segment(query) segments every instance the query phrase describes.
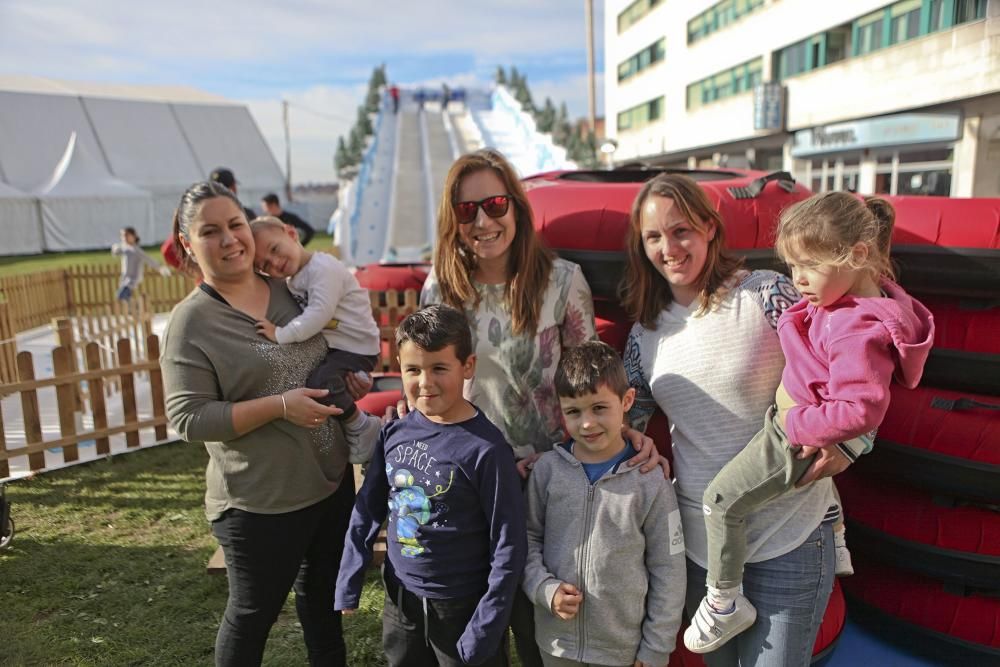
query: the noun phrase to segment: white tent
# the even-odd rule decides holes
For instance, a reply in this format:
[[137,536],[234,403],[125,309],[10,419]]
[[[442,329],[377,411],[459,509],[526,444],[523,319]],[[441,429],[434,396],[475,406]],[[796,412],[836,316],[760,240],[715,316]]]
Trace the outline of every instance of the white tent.
[[[142,86],[72,82],[0,74],[0,180],[26,193],[39,190],[39,183],[50,182],[54,167],[66,151],[66,138],[75,131],[77,149],[83,148],[100,167],[101,179],[111,176],[146,192],[153,202],[152,227],[148,227],[145,218],[132,221],[144,243],[158,242],[168,237],[173,211],[186,187],[207,177],[214,168],[225,167],[233,170],[240,184],[239,196],[247,205],[259,209],[259,198],[268,191],[281,192],[284,180],[280,168],[246,107],[209,93],[186,87]],[[114,238],[67,236],[66,225],[89,227],[91,223],[68,219],[62,228],[46,229],[45,249],[78,249],[100,247]],[[87,220],[102,218],[103,212],[76,210]],[[94,191],[88,201],[103,208],[103,199]]]
[[59,251],[105,247],[118,240],[120,228],[128,226],[134,227],[140,237],[153,234],[152,199],[149,193],[114,177],[78,140],[74,131],[70,136],[63,155],[48,181],[33,192],[38,198],[41,212],[44,250]]
[[35,197],[24,193],[0,181],[0,237],[3,241],[0,245],[0,255],[34,254],[42,252],[43,247],[38,205]]

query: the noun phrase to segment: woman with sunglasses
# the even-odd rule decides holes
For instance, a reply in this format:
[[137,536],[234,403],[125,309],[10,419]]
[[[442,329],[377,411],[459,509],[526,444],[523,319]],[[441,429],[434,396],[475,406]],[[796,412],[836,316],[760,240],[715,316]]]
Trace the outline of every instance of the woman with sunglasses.
[[[563,349],[596,339],[592,294],[579,266],[555,257],[535,234],[530,206],[514,169],[497,150],[487,148],[458,158],[447,174],[438,217],[438,232],[433,271],[423,286],[421,305],[443,302],[465,311],[471,325],[477,361],[475,377],[466,382],[465,395],[502,431],[517,457],[529,465],[538,455],[564,439],[561,411],[552,381]],[[532,603],[519,591],[511,621],[521,662],[528,667],[542,664],[534,638]],[[652,440],[633,430],[625,434],[640,452],[630,462],[649,472],[659,461]]]

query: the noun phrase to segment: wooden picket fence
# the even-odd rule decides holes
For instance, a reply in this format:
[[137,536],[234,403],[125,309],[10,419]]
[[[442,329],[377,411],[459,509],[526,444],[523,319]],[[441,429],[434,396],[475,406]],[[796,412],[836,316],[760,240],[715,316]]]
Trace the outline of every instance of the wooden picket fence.
[[419,292],[413,289],[404,291],[388,290],[383,292],[373,291],[370,294],[374,318],[380,330],[380,336],[382,340],[382,351],[377,372],[399,372],[398,351],[395,342],[395,330],[399,323],[408,315],[418,309]]
[[[6,325],[14,334],[44,325],[55,318],[100,313],[110,304],[115,304],[120,275],[119,265],[115,263],[72,266],[62,269],[53,269],[18,275],[0,277],[0,302],[7,305],[0,314],[0,332]],[[177,273],[162,277],[158,272],[148,270],[135,295],[146,297],[146,308],[152,313],[167,312],[190,292],[194,284],[190,277]]]
[[[26,445],[9,451],[2,413],[0,411],[0,478],[10,476],[9,458],[27,455],[29,470],[38,471],[46,468],[45,450],[61,449],[63,464],[79,460],[78,444],[85,441],[95,441],[97,455],[111,454],[109,436],[124,434],[127,449],[140,447],[140,430],[153,429],[157,441],[166,440],[167,434],[164,391],[158,358],[159,342],[157,336],[149,335],[144,342],[147,359],[133,360],[133,345],[128,339],[119,339],[115,345],[115,365],[107,368],[100,344],[92,341],[83,347],[86,370],[76,370],[73,361],[75,354],[73,346],[59,346],[52,350],[53,377],[41,379],[34,378],[34,361],[30,352],[20,352],[15,358],[20,381],[0,386],[2,395],[19,394]],[[60,437],[53,440],[44,440],[37,390],[54,387],[56,392]],[[138,373],[148,373],[153,418],[139,420],[135,384]],[[109,427],[105,385],[109,380],[117,383],[122,407],[123,424]],[[78,431],[76,415],[85,409],[93,416],[93,429]]]

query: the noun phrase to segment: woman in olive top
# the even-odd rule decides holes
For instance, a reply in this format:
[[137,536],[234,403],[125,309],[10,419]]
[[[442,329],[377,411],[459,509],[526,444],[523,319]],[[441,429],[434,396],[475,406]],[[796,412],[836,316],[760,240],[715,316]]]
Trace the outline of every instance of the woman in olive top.
[[324,357],[328,348],[321,334],[297,344],[277,345],[256,334],[255,321],[266,319],[282,326],[301,312],[283,282],[264,278],[253,272],[254,240],[241,206],[228,189],[213,183],[197,183],[187,190],[174,217],[174,233],[178,244],[200,267],[205,281],[174,309],[165,334],[161,362],[166,385],[168,418],[185,441],[204,442],[210,456],[207,469],[206,515],[225,554],[230,595],[215,644],[216,665],[260,665],[268,633],[294,584],[297,606],[311,665],[346,665],[340,613],[333,610],[335,581],[354,495],[353,474],[346,474],[348,449],[336,420],[326,418],[341,411],[312,400],[327,391],[303,388],[308,374]]

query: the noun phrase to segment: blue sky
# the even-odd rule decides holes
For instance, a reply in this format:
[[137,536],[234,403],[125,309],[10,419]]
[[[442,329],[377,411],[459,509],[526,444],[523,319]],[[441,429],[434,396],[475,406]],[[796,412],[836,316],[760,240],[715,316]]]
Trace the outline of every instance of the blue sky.
[[[333,180],[331,159],[337,136],[347,132],[374,65],[385,62],[390,79],[402,84],[487,85],[498,64],[515,66],[527,76],[536,100],[566,101],[572,115],[586,115],[586,54],[583,0],[505,0],[501,2],[454,0],[348,2],[344,0],[199,0],[113,2],[109,0],[0,0],[0,74],[29,75],[83,81],[192,86],[247,104],[276,156],[284,156],[280,100],[291,101],[293,175],[296,182]],[[602,73],[603,0],[594,0],[598,77]],[[598,78],[599,104],[602,86]]]

